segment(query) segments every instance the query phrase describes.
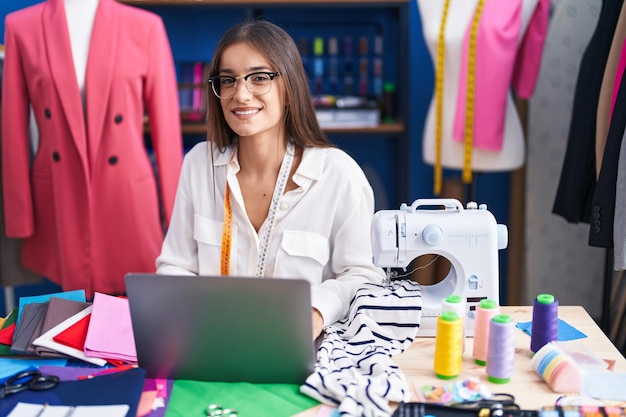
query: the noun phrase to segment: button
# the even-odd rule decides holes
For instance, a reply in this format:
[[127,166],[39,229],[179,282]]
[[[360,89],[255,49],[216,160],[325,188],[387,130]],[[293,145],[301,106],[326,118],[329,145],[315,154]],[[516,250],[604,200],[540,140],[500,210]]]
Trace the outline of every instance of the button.
[[594,233],[597,234],[599,234],[601,230],[602,229],[598,226],[597,225],[594,229]]
[[120,124],[121,123],[123,119],[122,115],[119,115],[119,114],[115,116],[114,121],[116,124]]
[[55,162],[59,162],[61,158],[59,152],[55,151],[52,153],[52,157]]
[[50,119],[51,117],[51,113],[50,109],[46,108],[44,111],[44,114],[47,119]]
[[593,212],[595,213],[599,213],[601,210],[600,206],[599,205],[595,205],[593,208]]
[[289,207],[289,205],[285,203],[281,203],[279,207],[280,210],[287,210]]
[[118,163],[118,157],[116,156],[111,156],[110,158],[109,156],[108,162],[110,165],[114,165]]
[[594,220],[595,219],[600,219],[601,216],[600,213],[596,212],[594,212],[592,216]]

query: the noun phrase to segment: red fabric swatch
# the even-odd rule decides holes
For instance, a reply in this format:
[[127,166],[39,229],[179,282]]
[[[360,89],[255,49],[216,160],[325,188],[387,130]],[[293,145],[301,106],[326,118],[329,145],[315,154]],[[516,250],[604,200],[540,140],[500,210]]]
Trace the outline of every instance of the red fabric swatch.
[[0,344],[8,345],[12,345],[13,338],[16,326],[16,323],[12,323],[12,324],[4,328],[0,329]]
[[73,325],[53,337],[53,340],[58,343],[62,344],[81,351],[84,351],[84,346],[91,315],[90,313]]

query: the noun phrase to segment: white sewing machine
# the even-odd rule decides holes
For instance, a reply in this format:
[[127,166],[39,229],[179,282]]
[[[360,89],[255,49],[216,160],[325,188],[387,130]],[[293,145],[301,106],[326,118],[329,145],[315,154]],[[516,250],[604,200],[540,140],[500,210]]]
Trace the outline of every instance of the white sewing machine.
[[382,210],[375,213],[372,223],[372,240],[374,264],[387,269],[387,279],[392,279],[390,268],[407,268],[412,260],[420,256],[430,254],[444,256],[451,264],[450,272],[443,280],[432,285],[422,285],[422,311],[419,330],[417,336],[435,336],[437,318],[440,314],[443,300],[450,294],[460,295],[466,304],[466,313],[464,317],[466,336],[473,336],[475,311],[481,299],[487,298],[492,299],[499,303],[499,283],[498,250],[506,248],[508,243],[508,231],[506,226],[497,223],[485,204],[468,203],[466,209],[457,199],[417,199],[410,207],[403,203],[399,210]]

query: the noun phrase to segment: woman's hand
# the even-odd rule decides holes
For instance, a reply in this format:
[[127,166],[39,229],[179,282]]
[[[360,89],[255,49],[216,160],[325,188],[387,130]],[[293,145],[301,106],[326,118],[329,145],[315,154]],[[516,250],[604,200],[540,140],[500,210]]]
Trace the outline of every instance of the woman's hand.
[[324,323],[322,314],[317,309],[313,308],[312,316],[313,330],[313,340],[317,340],[316,339],[322,332],[324,328]]

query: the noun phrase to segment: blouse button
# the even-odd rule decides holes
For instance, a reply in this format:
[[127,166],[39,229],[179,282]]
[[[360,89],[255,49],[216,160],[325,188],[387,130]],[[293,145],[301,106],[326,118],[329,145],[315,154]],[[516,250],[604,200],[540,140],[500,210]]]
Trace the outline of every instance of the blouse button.
[[287,210],[289,206],[287,206],[289,205],[285,203],[281,203],[279,207],[281,211],[282,210]]
[[122,115],[119,115],[119,114],[115,116],[114,121],[116,124],[120,124],[121,123],[123,119]]
[[61,158],[59,152],[55,151],[52,154],[52,158],[55,162],[59,162]]

